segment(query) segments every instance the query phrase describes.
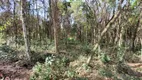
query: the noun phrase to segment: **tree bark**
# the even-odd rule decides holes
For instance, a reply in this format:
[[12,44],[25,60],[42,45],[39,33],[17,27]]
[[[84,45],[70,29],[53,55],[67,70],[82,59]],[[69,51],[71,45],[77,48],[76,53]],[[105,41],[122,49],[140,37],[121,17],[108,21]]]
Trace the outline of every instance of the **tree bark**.
[[24,15],[25,16],[23,7],[25,4],[23,3],[27,0],[21,0],[21,13],[20,17],[22,24],[23,34],[25,45],[25,50],[26,48],[25,52],[27,56],[29,62],[30,60],[31,62],[30,55],[30,48],[28,40],[26,27],[24,19]]
[[51,0],[51,4],[52,14],[53,26],[54,30],[54,34],[55,48],[55,52],[58,53],[59,53],[58,44],[58,33],[57,35],[58,31],[57,33],[58,25],[57,26],[58,22],[58,12],[59,14],[57,4],[58,0]]

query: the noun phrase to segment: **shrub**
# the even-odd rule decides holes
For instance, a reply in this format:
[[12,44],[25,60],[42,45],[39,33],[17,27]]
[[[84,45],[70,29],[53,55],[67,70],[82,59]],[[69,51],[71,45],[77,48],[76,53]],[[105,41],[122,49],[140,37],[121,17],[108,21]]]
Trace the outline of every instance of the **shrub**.
[[50,56],[48,57],[47,57],[44,64],[38,63],[33,68],[33,74],[31,76],[30,80],[58,80],[66,77],[71,78],[76,77],[76,72],[72,69],[68,67],[66,67],[68,62],[68,59],[65,57]]

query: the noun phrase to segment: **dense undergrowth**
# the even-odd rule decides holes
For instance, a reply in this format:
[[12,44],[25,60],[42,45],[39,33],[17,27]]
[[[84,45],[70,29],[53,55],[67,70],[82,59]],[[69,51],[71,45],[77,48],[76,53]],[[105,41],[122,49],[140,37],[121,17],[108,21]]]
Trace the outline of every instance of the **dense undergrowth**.
[[[117,69],[117,66],[120,60],[121,61],[124,63],[133,62],[139,62],[140,57],[140,51],[137,51],[134,53],[130,51],[126,51],[128,50],[124,47],[107,48],[101,49],[100,50],[95,52],[94,54],[95,54],[90,64],[86,64],[88,57],[93,51],[92,52],[93,45],[84,44],[78,43],[68,43],[68,45],[63,44],[61,45],[60,46],[60,50],[64,50],[67,52],[65,53],[61,53],[58,55],[54,54],[50,54],[46,52],[43,52],[47,50],[54,51],[54,44],[52,43],[49,44],[51,45],[39,47],[41,46],[40,45],[35,47],[38,47],[38,49],[33,48],[36,46],[31,46],[32,50],[31,53],[32,61],[35,65],[33,66],[31,75],[30,79],[33,80],[95,80],[104,80],[108,79],[117,80],[141,80],[141,78],[136,76],[132,76],[123,72],[123,70],[121,74]],[[17,49],[10,46],[8,46],[4,44],[2,45],[1,43],[0,48],[0,60],[11,61],[16,61],[20,59],[24,60],[23,58],[24,51],[22,51],[23,47],[24,46],[22,46]],[[141,68],[137,70],[142,72]]]

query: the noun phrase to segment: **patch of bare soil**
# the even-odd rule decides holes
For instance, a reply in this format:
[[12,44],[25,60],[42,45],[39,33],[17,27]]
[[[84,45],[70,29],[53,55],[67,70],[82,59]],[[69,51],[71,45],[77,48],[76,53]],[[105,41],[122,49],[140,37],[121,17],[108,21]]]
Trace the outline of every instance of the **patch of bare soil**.
[[26,66],[27,67],[24,66],[20,67],[22,66],[15,65],[14,61],[13,63],[7,62],[0,62],[0,80],[29,80],[31,71],[31,68],[29,68]]

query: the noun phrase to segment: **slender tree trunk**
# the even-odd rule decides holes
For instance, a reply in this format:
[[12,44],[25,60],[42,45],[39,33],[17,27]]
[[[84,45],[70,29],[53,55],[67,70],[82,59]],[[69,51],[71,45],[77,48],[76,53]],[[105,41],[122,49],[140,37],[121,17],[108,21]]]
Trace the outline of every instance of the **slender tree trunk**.
[[48,27],[49,31],[49,35],[50,41],[51,43],[53,39],[53,28],[51,27],[53,27],[52,23],[53,25],[52,14],[52,0],[49,0],[49,12],[50,10],[49,15],[50,16],[49,19],[50,19],[49,22],[49,29]]
[[14,4],[13,5],[13,16],[14,20],[13,25],[15,27],[14,29],[15,31],[14,30],[15,34],[15,40],[14,38],[16,47],[17,49],[17,31],[16,18],[16,2],[13,0]]
[[52,15],[53,22],[54,34],[55,48],[55,52],[58,53],[59,53],[58,44],[58,32],[57,34],[58,24],[57,26],[58,22],[58,9],[57,4],[58,0],[51,0],[51,3]]
[[123,26],[121,27],[120,23],[121,25],[120,19],[121,21],[121,16],[120,14],[118,22],[118,26],[120,29],[119,37],[118,46],[121,47],[122,47],[123,42],[123,38],[124,28]]
[[25,52],[27,56],[29,62],[31,60],[30,57],[30,48],[28,40],[26,27],[24,19],[25,15],[24,16],[24,11],[23,6],[25,5],[24,2],[25,1],[27,0],[21,0],[21,13],[20,17],[22,22],[23,34],[23,36],[24,38],[26,51]]

